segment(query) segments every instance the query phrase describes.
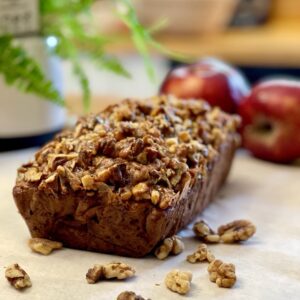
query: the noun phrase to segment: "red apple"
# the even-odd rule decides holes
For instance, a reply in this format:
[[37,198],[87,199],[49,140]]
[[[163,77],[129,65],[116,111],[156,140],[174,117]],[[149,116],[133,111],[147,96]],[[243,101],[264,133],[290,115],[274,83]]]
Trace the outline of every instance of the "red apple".
[[288,163],[300,157],[300,81],[292,80],[268,80],[256,85],[251,92],[240,104],[239,111],[243,121],[242,130],[243,142],[245,147],[252,152],[252,154],[259,158],[280,163]]
[[225,111],[232,113],[236,112],[238,103],[249,91],[249,85],[239,71],[221,61],[214,58],[205,58],[194,64],[181,66],[169,72],[160,89],[160,93],[165,94],[172,94],[183,99],[188,99],[192,98],[197,99],[203,99],[209,102],[213,106],[218,106]]

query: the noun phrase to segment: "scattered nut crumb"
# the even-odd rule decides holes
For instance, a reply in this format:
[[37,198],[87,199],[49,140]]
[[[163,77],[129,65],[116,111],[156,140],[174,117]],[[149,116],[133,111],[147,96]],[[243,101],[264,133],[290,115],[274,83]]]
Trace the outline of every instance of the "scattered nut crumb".
[[[130,291],[125,291],[118,295],[117,300],[145,300],[142,296],[136,295],[134,292]],[[149,298],[148,300],[150,300]]]
[[187,272],[176,270],[171,270],[167,275],[165,279],[165,283],[167,287],[168,288],[172,291],[181,294],[185,294],[189,292],[192,278],[192,274],[191,272]]
[[209,226],[209,225],[202,220],[203,221],[196,222],[193,227],[193,230],[197,237],[199,237],[203,242],[212,243],[218,243],[220,240],[220,236],[213,231]]
[[33,286],[32,285],[30,278],[26,272],[16,263],[7,267],[5,272],[5,276],[11,285],[17,289],[23,289],[29,287]]
[[49,255],[53,250],[60,249],[63,247],[63,244],[60,242],[50,240],[41,238],[30,238],[28,242],[29,247],[35,252],[45,255]]
[[166,258],[171,254],[177,255],[181,253],[184,249],[184,244],[180,238],[179,236],[173,236],[163,240],[162,244],[155,250],[155,255],[158,259],[162,260]]
[[252,236],[253,236],[256,231],[256,227],[250,221],[246,220],[236,220],[225,225],[221,226],[218,228],[218,232],[220,236],[222,241],[225,243],[233,243],[247,240]]
[[219,287],[230,288],[235,284],[236,280],[235,270],[235,266],[232,264],[223,263],[221,260],[214,260],[209,264],[208,269],[209,277],[211,281],[216,283]]
[[208,248],[206,244],[200,244],[197,249],[193,254],[187,256],[187,261],[191,263],[202,262],[206,261],[211,262],[216,259],[215,258],[214,256]]
[[95,264],[94,267],[89,269],[86,275],[86,279],[89,284],[93,284],[100,280],[100,279],[105,278],[103,272],[103,266],[101,265]]
[[99,264],[94,265],[94,267],[89,269],[86,275],[87,282],[91,284],[93,284],[103,279],[111,279],[115,278],[121,280],[131,277],[133,277],[135,273],[135,269],[132,267],[124,263],[118,262],[114,262],[103,266],[104,265],[97,265]]

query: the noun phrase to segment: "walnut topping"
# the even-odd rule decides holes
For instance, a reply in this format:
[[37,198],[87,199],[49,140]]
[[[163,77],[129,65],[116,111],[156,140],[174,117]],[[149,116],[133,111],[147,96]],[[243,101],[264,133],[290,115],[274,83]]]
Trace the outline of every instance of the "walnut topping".
[[187,272],[176,270],[172,270],[172,271],[168,273],[165,279],[165,283],[167,287],[168,288],[172,291],[181,294],[185,294],[189,292],[192,279],[192,274],[191,272]]
[[256,231],[256,227],[250,221],[244,220],[236,220],[225,225],[221,226],[218,228],[218,232],[221,237],[221,240],[225,243],[233,243],[247,240],[248,239],[253,236]]
[[175,236],[168,238],[164,239],[162,243],[155,251],[155,255],[158,259],[162,260],[166,258],[171,254],[177,255],[181,253],[184,249],[184,245],[181,239],[177,236]]
[[35,182],[40,181],[40,180],[42,176],[42,172],[40,172],[35,168],[34,167],[27,169],[27,170],[24,174],[24,179],[30,182]]
[[145,300],[142,296],[136,295],[134,292],[130,291],[125,291],[118,295],[117,300]]
[[235,266],[232,264],[223,263],[221,260],[214,260],[209,264],[208,269],[209,277],[211,281],[216,283],[219,287],[230,288],[235,284],[236,280],[235,270]]
[[[24,181],[33,185],[38,184],[39,191],[50,190],[53,196],[75,192],[82,192],[83,196],[102,194],[103,184],[109,185],[112,197],[124,201],[148,201],[157,207],[164,210],[173,205],[180,199],[182,193],[192,187],[195,171],[198,177],[205,178],[213,160],[218,156],[223,139],[234,140],[237,136],[236,130],[239,123],[234,116],[229,115],[215,108],[211,108],[206,102],[191,100],[183,101],[171,96],[160,96],[141,102],[130,100],[126,100],[116,105],[111,106],[96,115],[92,114],[80,119],[73,130],[66,130],[56,136],[54,140],[45,145],[35,156],[35,160],[19,169],[17,182]],[[124,186],[128,190],[124,194]]]
[[151,195],[151,202],[155,205],[157,205],[160,199],[160,195],[159,191],[155,190],[152,190]]
[[191,140],[191,136],[190,136],[189,132],[185,131],[183,131],[179,133],[179,138],[181,141],[186,143],[190,141]]
[[87,189],[93,189],[94,185],[94,180],[92,176],[90,175],[86,175],[82,177],[81,180],[82,183],[84,188]]
[[211,262],[216,258],[214,256],[208,248],[206,244],[200,244],[197,249],[193,254],[187,256],[187,261],[191,263],[202,262],[206,261]]
[[218,243],[220,240],[220,236],[213,231],[209,226],[210,225],[206,224],[202,219],[202,221],[196,222],[193,227],[193,230],[197,237],[199,237],[203,242],[210,243]]
[[111,279],[115,278],[121,280],[123,280],[134,276],[135,272],[134,268],[124,263],[118,262],[113,262],[115,263],[110,263],[106,265],[93,265],[95,266],[87,271],[86,278],[88,283],[92,284],[104,279]]
[[17,264],[13,264],[6,268],[5,275],[5,276],[11,285],[17,289],[23,289],[29,287],[33,286],[32,285],[30,278],[26,272]]
[[45,255],[49,255],[53,250],[60,249],[63,247],[62,243],[60,242],[50,240],[41,238],[31,238],[28,242],[29,247],[33,250],[32,251]]
[[146,182],[141,182],[133,187],[132,192],[133,196],[138,200],[139,199],[146,199],[150,196],[148,192],[149,191],[149,187]]

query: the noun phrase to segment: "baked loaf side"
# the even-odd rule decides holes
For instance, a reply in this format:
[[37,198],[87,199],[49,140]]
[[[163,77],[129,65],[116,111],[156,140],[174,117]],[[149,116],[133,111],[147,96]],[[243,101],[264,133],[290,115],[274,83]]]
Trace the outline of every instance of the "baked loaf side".
[[13,191],[16,204],[27,224],[32,236],[61,241],[67,247],[138,257],[148,254],[162,239],[175,233],[190,222],[212,199],[228,174],[238,138],[236,130],[240,122],[237,117],[228,115],[216,108],[211,108],[205,101],[182,101],[170,96],[159,96],[143,102],[126,100],[117,105],[111,106],[99,114],[86,117],[79,120],[74,130],[64,131],[35,154],[35,159],[19,168],[16,185]]

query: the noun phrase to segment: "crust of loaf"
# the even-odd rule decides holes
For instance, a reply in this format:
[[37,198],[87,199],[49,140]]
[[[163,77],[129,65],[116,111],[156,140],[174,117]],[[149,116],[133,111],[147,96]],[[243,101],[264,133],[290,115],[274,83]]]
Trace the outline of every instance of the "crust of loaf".
[[[190,223],[214,198],[228,175],[237,145],[236,141],[237,133],[233,131],[228,133],[218,147],[218,154],[208,163],[206,176],[195,176],[192,181],[185,181],[185,185],[181,190],[178,200],[173,202],[167,207],[162,208],[148,201],[136,201],[131,199],[125,202],[119,195],[113,198],[107,197],[99,197],[99,193],[90,193],[83,189],[74,190],[70,188],[64,193],[54,193],[52,189],[44,188],[23,178],[18,180],[13,190],[14,199],[20,213],[24,219],[32,236],[60,241],[67,247],[133,257],[142,257],[148,254],[165,238],[173,235]],[[88,215],[82,219],[73,217],[79,204],[89,207]]]

